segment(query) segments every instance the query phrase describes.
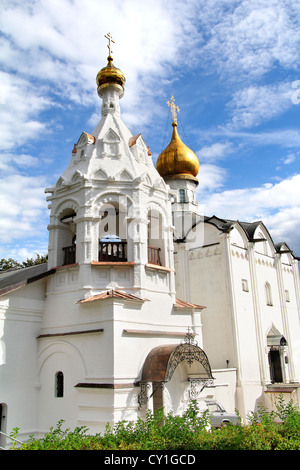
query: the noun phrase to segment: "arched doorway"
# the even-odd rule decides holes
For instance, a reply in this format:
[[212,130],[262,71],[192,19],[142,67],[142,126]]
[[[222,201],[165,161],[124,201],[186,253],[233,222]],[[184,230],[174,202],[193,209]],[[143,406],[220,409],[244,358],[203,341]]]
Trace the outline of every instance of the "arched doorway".
[[284,358],[287,346],[287,342],[283,335],[277,329],[273,324],[268,333],[267,338],[268,356],[270,372],[270,379],[271,383],[281,383],[285,381],[285,375]]

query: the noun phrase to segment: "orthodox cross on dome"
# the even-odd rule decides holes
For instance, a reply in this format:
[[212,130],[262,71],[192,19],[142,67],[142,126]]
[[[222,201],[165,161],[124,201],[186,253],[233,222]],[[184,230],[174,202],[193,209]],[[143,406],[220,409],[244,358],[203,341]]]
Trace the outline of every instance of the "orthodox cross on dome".
[[173,95],[172,94],[171,101],[167,101],[167,103],[170,108],[173,120],[173,122],[177,124],[177,114],[180,110],[180,108],[176,105],[175,104],[175,99]]
[[109,57],[111,57],[112,52],[113,52],[111,48],[111,42],[114,43],[115,43],[115,42],[112,37],[110,32],[103,36],[107,39],[108,39],[108,44],[107,46],[109,50]]

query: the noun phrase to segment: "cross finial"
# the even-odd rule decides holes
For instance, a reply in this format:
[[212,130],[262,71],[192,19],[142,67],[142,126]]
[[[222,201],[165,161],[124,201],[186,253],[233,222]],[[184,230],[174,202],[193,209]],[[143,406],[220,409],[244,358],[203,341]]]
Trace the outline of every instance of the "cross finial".
[[109,57],[111,57],[112,52],[113,52],[111,48],[111,42],[114,43],[115,43],[115,42],[112,37],[110,32],[103,36],[107,39],[108,39],[108,44],[107,46],[109,50]]
[[172,94],[171,101],[167,101],[168,106],[170,107],[173,120],[173,122],[177,124],[177,114],[180,110],[180,108],[176,105],[175,104],[175,99],[173,95]]
[[197,345],[197,343],[194,338],[195,334],[193,333],[193,329],[189,327],[188,326],[188,330],[185,337],[182,342],[182,344],[195,345]]

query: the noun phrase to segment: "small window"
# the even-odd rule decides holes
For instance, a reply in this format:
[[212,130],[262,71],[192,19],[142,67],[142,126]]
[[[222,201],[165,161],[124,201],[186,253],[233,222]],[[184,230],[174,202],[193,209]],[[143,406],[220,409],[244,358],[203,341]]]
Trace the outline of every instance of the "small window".
[[55,396],[58,397],[63,397],[64,395],[64,376],[63,372],[60,371],[56,373],[55,380]]
[[249,292],[248,283],[249,282],[245,279],[242,279],[242,290],[245,292]]
[[267,281],[265,284],[266,301],[266,302],[268,306],[272,306],[273,304],[272,300],[271,287],[269,283]]
[[186,200],[186,193],[185,189],[179,189],[179,201],[180,203],[184,203],[188,202]]
[[286,302],[290,302],[290,298],[289,291],[287,290],[285,290],[285,296]]

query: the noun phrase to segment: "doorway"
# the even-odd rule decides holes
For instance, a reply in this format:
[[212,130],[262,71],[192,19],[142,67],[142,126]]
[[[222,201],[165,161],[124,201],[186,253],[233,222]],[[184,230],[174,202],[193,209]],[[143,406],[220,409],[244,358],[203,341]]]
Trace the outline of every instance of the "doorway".
[[283,381],[283,377],[281,363],[280,351],[277,349],[273,349],[271,348],[268,355],[269,359],[270,373],[270,378],[272,383],[284,382]]

